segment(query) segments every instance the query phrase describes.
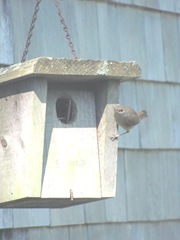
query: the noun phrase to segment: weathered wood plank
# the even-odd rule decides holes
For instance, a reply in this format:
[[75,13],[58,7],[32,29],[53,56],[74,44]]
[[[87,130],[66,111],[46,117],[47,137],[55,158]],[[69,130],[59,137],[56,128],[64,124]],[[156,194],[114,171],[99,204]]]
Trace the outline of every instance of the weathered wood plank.
[[71,239],[79,239],[80,236],[83,239],[93,239],[100,240],[119,239],[130,240],[128,239],[139,240],[139,239],[146,240],[167,240],[171,239],[175,240],[179,240],[180,232],[180,220],[175,220],[173,221],[152,222],[148,222],[134,223],[136,222],[128,223],[119,223],[113,224],[115,223],[101,224],[93,224],[88,226],[84,225],[78,226],[71,226],[69,231],[68,228],[70,227],[45,228],[16,229],[14,230],[0,230],[0,240],[18,240],[20,239],[25,240],[47,240],[51,239],[55,240],[60,238],[68,240]]
[[46,87],[46,82],[38,80],[36,81],[31,79],[31,81],[24,81],[23,83],[17,82],[19,83],[3,86],[0,89],[0,103],[1,121],[0,136],[1,142],[0,149],[0,169],[1,167],[0,176],[1,185],[0,192],[0,202],[8,201],[30,196],[39,197],[41,190],[41,176],[42,162],[37,160],[42,159],[43,155],[44,128],[45,118]]
[[[102,57],[100,57],[100,47],[98,37],[99,39],[99,28],[97,22],[98,22],[97,15],[97,3],[93,1],[89,1],[87,5],[87,1],[73,1],[76,2],[75,8],[76,9],[71,12],[75,12],[74,19],[72,18],[73,17],[69,18],[69,22],[71,18],[71,22],[72,30],[77,31],[75,32],[73,42],[75,39],[76,46],[78,46],[77,50],[78,54],[78,58],[87,59],[102,59]],[[69,8],[72,9],[72,1],[69,1]],[[93,14],[93,17],[89,17],[92,16]],[[69,16],[69,11],[68,14]]]
[[165,81],[165,75],[164,56],[163,39],[162,35],[161,22],[161,17],[160,13],[155,12],[151,11],[148,11],[145,15],[144,23],[145,31],[144,30],[146,44],[146,48],[147,68],[147,75],[146,75],[149,80],[152,80]]
[[176,15],[166,14],[162,14],[161,17],[162,27],[162,31],[164,50],[164,61],[166,73],[166,81],[171,82],[180,82],[179,76],[180,74],[180,67],[179,69],[180,61],[180,57],[179,59],[180,52],[178,28],[178,24]]
[[99,201],[101,202],[96,202],[84,205],[85,221],[86,224],[101,223],[106,221],[105,203],[105,201]]
[[[98,33],[95,34],[96,38],[95,38],[99,45],[99,55],[100,59],[111,59],[118,60],[123,58],[120,58],[120,51],[119,34],[119,27],[115,28],[117,27],[114,26],[117,22],[120,26],[120,22],[118,20],[118,14],[119,12],[117,8],[112,7],[104,2],[105,3],[101,2],[102,3],[97,3],[97,21]],[[109,17],[110,15],[114,17],[110,18]]]
[[53,227],[69,225],[73,225],[84,224],[85,222],[84,210],[84,206],[86,206],[87,205],[82,205],[80,206],[73,206],[69,208],[59,209],[50,209],[50,220],[51,218],[50,226]]
[[165,0],[167,1],[162,0],[158,0],[159,4],[159,8],[162,10],[168,11],[175,12],[175,2],[179,2],[176,0]]
[[123,81],[133,79],[140,77],[141,71],[139,65],[134,62],[124,62],[96,60],[81,60],[63,59],[45,58],[40,58],[30,60],[26,62],[13,65],[7,68],[0,69],[0,83],[4,83],[10,81],[21,79],[26,76],[36,75],[36,77],[42,77],[45,79],[55,79],[59,81],[59,82],[64,81],[77,81],[77,78],[79,81],[92,80],[102,80],[102,81],[106,79],[111,78]]
[[49,209],[13,209],[13,228],[19,228],[36,227],[42,227],[49,226],[50,224],[50,218]]
[[180,166],[180,162],[179,151],[149,151],[129,150],[125,152],[125,169],[126,183],[127,205],[127,213],[129,222],[130,221],[157,220],[180,219],[180,207],[179,200],[180,198],[179,185],[178,185],[180,178],[177,170]]
[[[116,191],[116,195],[114,198],[105,200],[104,202],[105,208],[105,221],[102,222],[123,222],[127,221],[127,213],[126,200],[127,202],[126,193],[126,179],[124,175],[124,151],[120,151],[122,150],[118,151],[117,171],[117,180]],[[94,216],[94,221],[96,221],[96,216]],[[91,214],[93,215],[93,208]],[[99,211],[96,215],[98,214],[99,216]],[[89,208],[89,204],[87,207]]]
[[142,72],[142,76],[140,77],[147,79],[148,75],[147,74],[147,62],[148,64],[146,53],[146,45],[144,31],[145,31],[144,24],[144,19],[146,14],[142,11],[138,9],[134,9],[129,7],[121,7],[117,8],[117,19],[113,20],[112,19],[111,28],[114,29],[113,26],[115,20],[118,23],[116,31],[116,40],[114,52],[120,52],[120,59],[124,59],[125,61],[129,61],[130,59],[138,62],[143,70]]
[[[168,240],[172,238],[173,240],[177,240],[179,239],[180,229],[180,222],[177,220],[173,221],[155,222],[147,222],[143,223],[143,222],[139,223],[135,222],[129,223],[119,223],[113,224],[115,223],[101,224],[92,224],[87,226],[85,225],[77,226],[73,226],[70,228],[70,239],[78,239],[79,236],[82,236],[83,239],[95,239],[99,240],[120,239],[126,239],[124,240],[132,239],[137,240],[141,239],[152,240]],[[52,231],[61,233],[61,228],[57,228],[53,230]]]
[[13,227],[13,218],[12,209],[0,209],[0,229],[11,228]]
[[78,226],[73,226],[71,227],[70,225],[69,230],[69,238],[70,240],[74,240],[75,238],[84,239],[88,239],[88,234],[89,236],[87,229],[88,228],[83,227],[80,225]]
[[[42,191],[42,198],[70,198],[70,190],[73,191],[73,198],[97,198],[101,197],[99,163],[98,157],[97,136],[96,125],[95,102],[93,92],[87,91],[72,91],[59,87],[59,90],[49,90],[47,99],[46,126],[45,148],[47,152],[44,157],[44,171]],[[64,96],[71,97],[74,101],[77,107],[77,116],[74,122],[67,124],[60,122],[56,116],[56,109],[55,107],[57,99]]]
[[98,149],[100,165],[101,179],[101,190],[102,196],[107,197],[111,197],[115,195],[116,187],[116,182],[117,160],[117,147],[118,143],[117,140],[113,141],[110,138],[112,135],[117,133],[117,129],[113,114],[113,104],[117,103],[119,98],[119,82],[115,81],[109,81],[102,85],[100,84],[96,84],[95,89],[96,112],[96,116],[98,137]]
[[[40,240],[47,240],[54,239],[52,240],[60,239],[64,239],[69,240],[69,232],[68,227],[61,227],[59,228],[30,228],[28,229],[27,240],[35,240],[33,239]],[[26,238],[24,239],[26,240]]]
[[112,0],[110,1],[117,3],[115,2],[119,3],[123,3],[130,4],[132,3],[132,0]]
[[159,9],[159,1],[157,0],[145,1],[147,0],[132,0],[135,5],[139,5],[140,6],[152,8]]
[[28,237],[28,229],[18,229],[12,230],[14,229],[10,229],[6,230],[1,230],[0,233],[0,239],[3,240],[26,240],[30,239]]

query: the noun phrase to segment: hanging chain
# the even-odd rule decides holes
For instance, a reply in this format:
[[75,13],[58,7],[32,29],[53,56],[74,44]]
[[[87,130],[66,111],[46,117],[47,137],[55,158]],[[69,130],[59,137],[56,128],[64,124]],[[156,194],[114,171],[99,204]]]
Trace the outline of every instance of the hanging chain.
[[[37,19],[37,15],[39,10],[39,5],[41,1],[42,0],[35,0],[37,1],[35,7],[34,12],[30,26],[30,31],[29,29],[28,36],[26,42],[24,52],[23,50],[23,55],[21,61],[21,63],[26,61],[26,57],[29,50],[29,47],[31,43],[31,39],[33,34],[33,30],[35,26],[35,23]],[[66,34],[66,39],[68,40],[69,44],[68,44],[70,48],[74,59],[77,59],[77,55],[72,42],[67,26],[63,17],[61,11],[58,0],[54,0],[55,5],[57,9],[58,14],[60,18],[60,21],[63,26],[63,29]]]
[[59,16],[61,24],[63,25],[63,29],[66,34],[66,39],[67,39],[69,43],[68,44],[71,50],[72,56],[73,54],[73,58],[76,59],[78,58],[72,42],[68,29],[67,25],[66,24],[63,16],[62,15],[60,7],[58,0],[54,0],[55,5],[57,9],[57,12]]
[[21,62],[24,62],[26,60],[26,56],[28,52],[30,44],[31,44],[31,40],[33,32],[34,26],[35,28],[35,23],[37,18],[37,14],[39,10],[39,5],[41,1],[42,0],[37,0],[35,7],[34,12],[31,23],[29,33],[28,31],[28,36],[26,42],[25,48],[23,54]]

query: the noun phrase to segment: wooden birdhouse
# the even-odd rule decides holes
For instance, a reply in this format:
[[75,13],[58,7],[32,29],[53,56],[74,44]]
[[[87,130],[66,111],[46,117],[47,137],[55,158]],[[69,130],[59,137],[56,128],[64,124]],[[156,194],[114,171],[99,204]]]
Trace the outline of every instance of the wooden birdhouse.
[[117,148],[118,141],[113,141],[109,138],[116,132],[116,126],[113,115],[113,104],[119,103],[119,82],[134,79],[140,76],[140,67],[133,62],[124,62],[102,61],[57,59],[49,58],[38,58],[22,63],[0,69],[0,207],[31,208],[39,208],[44,207],[53,208],[70,206],[107,198],[114,197],[116,188]]

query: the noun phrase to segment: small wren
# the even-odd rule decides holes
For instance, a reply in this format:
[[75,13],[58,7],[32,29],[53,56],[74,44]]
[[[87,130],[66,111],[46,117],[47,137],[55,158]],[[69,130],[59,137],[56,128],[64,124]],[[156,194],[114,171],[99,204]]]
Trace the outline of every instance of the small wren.
[[[144,110],[140,111],[142,112],[137,112],[130,107],[129,106],[119,105],[115,105],[114,108],[114,117],[118,127],[118,125],[126,130],[127,131],[121,134],[122,135],[127,133],[136,125],[144,118],[148,117],[147,112]],[[114,140],[118,138],[119,136],[118,134],[111,136],[111,140]]]

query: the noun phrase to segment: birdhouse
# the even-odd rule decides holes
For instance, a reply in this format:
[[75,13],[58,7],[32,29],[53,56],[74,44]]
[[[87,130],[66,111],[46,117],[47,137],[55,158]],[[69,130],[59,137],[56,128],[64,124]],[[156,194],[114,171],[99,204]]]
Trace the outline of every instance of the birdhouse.
[[119,82],[134,79],[140,76],[140,68],[135,62],[123,62],[61,59],[45,58],[38,58],[29,61],[0,69],[0,207],[17,208],[58,208],[81,204],[103,199],[114,197],[116,188],[117,154],[117,140],[112,141],[110,137],[117,131],[113,115],[113,104],[119,103]]

